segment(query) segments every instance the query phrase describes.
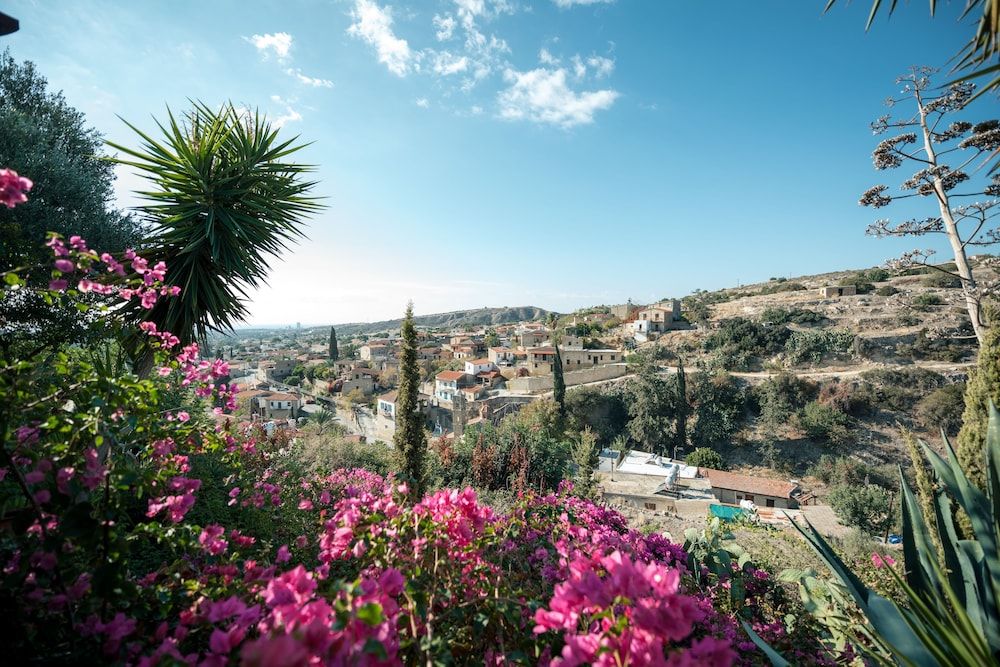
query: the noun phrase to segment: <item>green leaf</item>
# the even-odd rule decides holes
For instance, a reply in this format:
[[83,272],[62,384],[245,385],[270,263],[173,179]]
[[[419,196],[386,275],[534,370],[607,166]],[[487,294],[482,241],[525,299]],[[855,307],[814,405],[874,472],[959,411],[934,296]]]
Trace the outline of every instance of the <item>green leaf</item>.
[[773,667],[789,667],[791,663],[785,659],[759,636],[746,621],[741,620],[741,624],[744,630],[753,642],[767,657],[770,661]]

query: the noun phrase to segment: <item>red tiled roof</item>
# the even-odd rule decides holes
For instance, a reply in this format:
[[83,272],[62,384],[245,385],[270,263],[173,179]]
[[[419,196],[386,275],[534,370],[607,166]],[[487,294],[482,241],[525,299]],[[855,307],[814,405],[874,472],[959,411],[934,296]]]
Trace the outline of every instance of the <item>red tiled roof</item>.
[[532,354],[555,354],[556,351],[554,347],[540,347],[536,348],[531,348],[527,350],[527,353]]
[[488,365],[493,363],[487,358],[481,358],[479,359],[471,360],[469,363],[476,365]]
[[708,468],[700,468],[699,472],[709,478],[711,487],[759,495],[781,498],[790,498],[793,491],[799,487],[795,484],[787,481],[755,477]]
[[398,394],[398,390],[393,390],[383,395],[378,397],[378,400],[385,401],[391,403],[395,403]]
[[443,371],[436,374],[436,379],[443,380],[447,381],[458,380],[464,377],[465,373],[461,371]]
[[297,401],[299,400],[298,396],[288,393],[275,393],[266,397],[268,401]]

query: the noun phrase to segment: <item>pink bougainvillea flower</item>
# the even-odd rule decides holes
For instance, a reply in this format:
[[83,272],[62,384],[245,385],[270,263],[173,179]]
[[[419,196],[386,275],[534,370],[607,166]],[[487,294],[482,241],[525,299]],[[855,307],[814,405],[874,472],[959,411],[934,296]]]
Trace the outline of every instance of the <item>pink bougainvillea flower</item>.
[[886,566],[892,567],[897,563],[890,555],[882,556],[876,552],[871,555],[872,562],[875,568],[880,569]]
[[177,419],[182,422],[186,422],[189,421],[190,417],[189,413],[185,411],[179,411],[177,414]]
[[28,201],[27,197],[25,193],[31,190],[33,186],[33,182],[27,178],[19,176],[16,172],[10,169],[0,169],[0,202],[9,208],[13,208],[17,205]]
[[63,258],[55,260],[54,265],[56,269],[64,273],[74,272],[75,266],[73,262]]

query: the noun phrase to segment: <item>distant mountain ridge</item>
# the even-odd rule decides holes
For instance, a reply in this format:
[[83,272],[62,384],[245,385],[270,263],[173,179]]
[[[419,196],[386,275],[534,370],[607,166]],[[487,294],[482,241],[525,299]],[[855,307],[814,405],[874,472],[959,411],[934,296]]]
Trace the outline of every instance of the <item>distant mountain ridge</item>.
[[[545,320],[551,312],[535,306],[521,306],[519,307],[506,307],[471,309],[415,316],[414,323],[420,327],[452,329],[467,326],[491,326],[526,321]],[[399,329],[402,323],[402,318],[398,319],[366,323],[350,323],[334,325],[341,340],[354,335]]]

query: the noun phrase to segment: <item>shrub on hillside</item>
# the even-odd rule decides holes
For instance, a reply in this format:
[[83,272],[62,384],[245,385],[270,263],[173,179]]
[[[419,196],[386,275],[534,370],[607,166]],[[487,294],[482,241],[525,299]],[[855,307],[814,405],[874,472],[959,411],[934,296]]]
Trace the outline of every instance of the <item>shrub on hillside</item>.
[[693,378],[689,392],[694,406],[693,417],[695,422],[690,430],[690,442],[697,447],[713,446],[725,443],[729,444],[740,428],[746,408],[746,394],[742,384],[726,372],[712,375],[705,373],[698,373]]
[[867,273],[854,273],[839,280],[838,284],[842,286],[854,286],[858,294],[866,294],[874,291],[874,287]]
[[893,466],[869,466],[855,457],[839,456],[825,454],[807,470],[807,474],[816,477],[825,484],[832,486],[874,484],[887,488],[894,488],[898,474]]
[[876,408],[870,402],[871,394],[862,390],[859,383],[834,379],[821,383],[818,398],[819,402],[834,408],[846,414],[856,417],[860,417],[870,414]]
[[806,362],[817,363],[829,358],[844,359],[852,357],[856,338],[855,334],[845,330],[825,330],[823,331],[795,331],[787,338],[784,348],[785,355],[790,363],[797,364]]
[[926,329],[920,329],[912,343],[903,343],[897,346],[897,353],[900,357],[916,360],[931,360],[955,363],[974,355],[977,350],[977,343],[974,337],[970,336],[944,337],[946,336],[932,338],[928,336]]
[[931,307],[943,305],[944,301],[942,297],[935,293],[922,293],[914,296],[911,301],[911,305],[914,309],[924,311],[929,310]]
[[914,415],[918,422],[927,430],[934,431],[941,429],[949,436],[956,435],[961,427],[964,408],[964,402],[965,382],[960,382],[944,386],[935,390],[917,402],[914,408]]
[[926,369],[914,368],[879,369],[863,372],[860,377],[863,383],[858,390],[870,393],[869,402],[880,409],[904,412],[910,411],[919,400],[931,392],[948,384],[947,378],[940,374]]
[[728,370],[748,370],[754,362],[762,358],[772,356],[781,351],[790,334],[785,326],[767,326],[746,318],[738,317],[724,320],[704,341],[704,350],[714,352],[717,365]]
[[722,470],[726,469],[724,461],[721,454],[712,449],[705,447],[698,447],[685,457],[685,463],[690,466],[694,466],[702,468],[708,468]]
[[796,412],[817,396],[817,384],[789,373],[780,373],[769,378],[752,389],[751,394],[757,405],[759,416],[766,424],[775,425],[787,423]]
[[798,282],[786,281],[776,281],[766,285],[759,290],[758,295],[767,295],[786,292],[797,291],[803,291],[807,289],[805,286]]
[[797,308],[768,307],[763,310],[760,316],[761,323],[776,325],[792,323],[799,324],[819,324],[828,320],[825,316],[812,310]]
[[937,288],[960,288],[962,283],[958,276],[940,271],[935,271],[924,276],[921,280],[921,284],[926,287]]
[[875,290],[875,294],[879,296],[887,297],[892,296],[899,293],[901,291],[895,287],[891,285],[886,285],[879,287]]
[[872,535],[881,535],[895,522],[888,491],[880,486],[872,485],[851,485],[835,486],[829,497],[830,504],[841,521],[845,525],[858,528]]
[[853,421],[850,416],[831,406],[815,401],[810,401],[800,412],[798,416],[798,424],[809,437],[817,440],[826,441],[838,446],[847,445],[852,439],[852,431]]

